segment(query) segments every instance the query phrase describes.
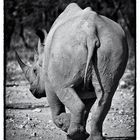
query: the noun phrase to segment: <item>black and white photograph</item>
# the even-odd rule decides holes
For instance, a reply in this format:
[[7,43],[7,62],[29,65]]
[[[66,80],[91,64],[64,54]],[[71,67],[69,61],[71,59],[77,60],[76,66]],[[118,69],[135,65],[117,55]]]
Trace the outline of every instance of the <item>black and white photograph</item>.
[[3,121],[4,126],[3,128],[5,140],[136,140],[140,140],[136,136],[137,133],[136,128],[137,123],[136,110],[136,102],[137,98],[136,93],[136,6],[136,0],[3,0],[3,45],[4,71],[3,110],[4,110]]

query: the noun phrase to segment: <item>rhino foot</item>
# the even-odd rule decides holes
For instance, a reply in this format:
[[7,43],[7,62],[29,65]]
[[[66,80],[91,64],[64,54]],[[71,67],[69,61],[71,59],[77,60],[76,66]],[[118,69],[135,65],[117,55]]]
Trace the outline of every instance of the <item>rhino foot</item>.
[[86,140],[89,136],[89,135],[86,131],[84,127],[80,124],[72,123],[68,131],[67,140]]
[[70,125],[71,115],[70,113],[62,113],[54,119],[54,124],[55,122],[56,126],[63,130],[65,132],[67,132],[69,128]]

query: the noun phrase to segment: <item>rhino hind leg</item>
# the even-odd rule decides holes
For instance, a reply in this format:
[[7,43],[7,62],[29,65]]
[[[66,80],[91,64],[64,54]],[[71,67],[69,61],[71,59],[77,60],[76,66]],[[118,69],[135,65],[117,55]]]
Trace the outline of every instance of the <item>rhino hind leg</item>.
[[[56,117],[54,121],[56,125],[60,128],[65,132],[67,132],[70,125],[71,119],[71,114],[69,113],[62,113]],[[82,100],[85,105],[86,109],[87,113],[86,111],[85,117],[85,120],[84,121],[86,126],[86,123],[90,110],[96,99],[97,98],[92,98],[90,99],[84,99]],[[70,139],[69,137],[68,139]]]
[[114,95],[116,89],[118,84],[116,83],[111,89],[110,87],[110,91],[109,91],[104,88],[104,93],[102,94],[101,92],[97,92],[96,95],[97,95],[97,99],[94,104],[91,110],[92,114],[91,121],[91,133],[88,139],[86,140],[105,140],[105,139],[102,134],[102,128],[103,122],[107,114],[110,109],[113,95]]
[[70,125],[67,132],[68,136],[68,138],[73,140],[78,139],[76,140],[81,139],[84,137],[85,139],[90,135],[86,132],[85,125],[84,121],[86,113],[86,109],[84,104],[80,98],[79,98],[77,94],[73,88],[64,88],[62,89],[57,90],[57,95],[61,102],[70,110],[71,114],[71,118]]
[[[97,98],[91,110],[92,114],[91,121],[91,133],[88,139],[89,140],[103,140],[105,139],[102,134],[102,128],[103,122],[109,110],[110,110],[112,99],[119,83],[119,81],[122,76],[124,72],[125,67],[121,67],[120,69],[120,65],[116,66],[118,67],[120,71],[113,71],[110,64],[106,65],[106,74],[102,71],[103,67],[100,62],[99,64],[99,74],[101,82],[98,86],[95,86],[96,96]],[[94,79],[93,81],[93,86],[94,84]],[[125,63],[124,64],[125,66]]]
[[[85,119],[84,122],[86,126],[87,119],[89,115],[90,110],[92,106],[96,100],[96,98],[93,98],[89,99],[84,99],[82,100],[85,105],[86,109],[87,113],[86,111],[85,118]],[[85,134],[81,136],[80,140],[86,140],[89,135],[89,134],[85,132]],[[68,134],[67,136],[67,140],[74,140],[74,139],[72,139]],[[75,140],[78,140],[76,138]],[[70,115],[70,114],[69,113],[69,115]]]

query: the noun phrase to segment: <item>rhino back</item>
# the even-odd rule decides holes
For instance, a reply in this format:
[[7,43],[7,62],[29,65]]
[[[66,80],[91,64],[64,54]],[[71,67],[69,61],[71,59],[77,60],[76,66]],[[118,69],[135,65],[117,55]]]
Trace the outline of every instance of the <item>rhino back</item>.
[[49,60],[48,71],[48,75],[51,82],[52,83],[57,85],[54,86],[71,86],[76,84],[80,82],[83,80],[85,68],[87,60],[87,51],[86,44],[88,33],[87,27],[89,23],[88,22],[87,17],[88,13],[84,13],[73,17],[59,26],[55,31],[52,38],[51,43],[51,48]]
[[[98,35],[100,42],[100,46],[98,49],[97,54],[98,62],[98,66],[99,72],[103,74],[103,75],[107,75],[108,78],[120,79],[124,71],[124,69],[126,65],[128,57],[128,47],[126,39],[126,36],[121,26],[117,23],[108,18],[103,16],[97,15],[96,18],[95,22],[97,29]],[[106,80],[105,82],[102,84],[106,84]]]
[[[65,36],[65,32],[62,31],[61,33],[60,28],[62,28],[63,25],[67,25],[70,20],[72,22],[70,23],[75,23],[75,21],[72,21],[72,20],[81,18],[83,15],[89,11],[91,11],[91,9],[87,8],[85,9],[80,11],[76,13],[72,16],[67,17],[69,18],[63,18],[66,20],[61,20],[61,17],[59,21],[59,19],[57,20],[56,18],[57,23],[53,26],[48,34],[48,35],[44,43],[45,44],[44,53],[44,61],[43,66],[46,72],[48,69],[48,65],[50,57],[50,53],[52,48],[52,43],[54,43],[54,38],[57,36],[55,35],[57,31],[60,35],[60,37],[63,33]],[[64,28],[66,29],[62,29],[65,31],[68,31],[66,30],[71,28],[71,25],[68,26]],[[59,42],[63,42],[59,40],[58,42],[57,40],[57,44]]]
[[58,24],[63,21],[65,21],[71,18],[77,14],[77,13],[82,11],[82,10],[76,3],[72,3],[68,5],[65,9],[58,17],[53,24],[51,28],[51,29]]

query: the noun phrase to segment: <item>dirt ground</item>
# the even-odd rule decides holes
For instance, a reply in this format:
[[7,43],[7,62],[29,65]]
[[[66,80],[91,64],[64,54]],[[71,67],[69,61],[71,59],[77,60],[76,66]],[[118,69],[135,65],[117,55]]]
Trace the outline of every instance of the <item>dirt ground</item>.
[[[6,70],[7,74],[6,81],[5,104],[5,136],[6,140],[65,140],[67,135],[54,125],[51,119],[51,115],[49,106],[46,98],[38,99],[34,98],[29,91],[29,84],[25,79],[18,64],[14,61],[7,62],[7,68]],[[103,130],[103,134],[107,140],[135,140],[135,110],[134,103],[135,99],[134,90],[134,85],[128,85],[127,78],[133,74],[128,69],[122,79],[113,99],[111,108],[105,120]],[[91,112],[88,119],[87,127],[87,131],[90,132],[90,122]]]

